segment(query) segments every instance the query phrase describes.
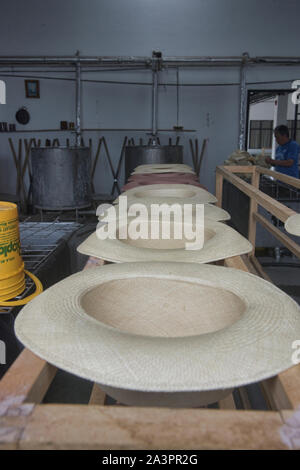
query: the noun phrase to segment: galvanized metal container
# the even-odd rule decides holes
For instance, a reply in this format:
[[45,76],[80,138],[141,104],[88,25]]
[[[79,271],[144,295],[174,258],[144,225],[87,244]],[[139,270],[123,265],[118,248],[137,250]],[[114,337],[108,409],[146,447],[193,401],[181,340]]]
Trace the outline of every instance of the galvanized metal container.
[[89,148],[78,147],[41,147],[31,149],[32,179],[32,184],[33,204],[36,208],[46,210],[68,210],[89,207],[91,203],[91,157]]
[[136,167],[143,164],[164,163],[183,163],[183,146],[176,145],[160,146],[130,146],[126,147],[125,152],[125,175],[126,181],[134,169]]

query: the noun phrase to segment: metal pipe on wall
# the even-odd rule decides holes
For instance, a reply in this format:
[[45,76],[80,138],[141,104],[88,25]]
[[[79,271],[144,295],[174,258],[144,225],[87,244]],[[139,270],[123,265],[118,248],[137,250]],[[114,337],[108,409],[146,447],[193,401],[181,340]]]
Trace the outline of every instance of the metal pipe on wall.
[[81,66],[79,60],[76,64],[76,146],[80,147],[81,143]]
[[246,146],[245,137],[246,132],[245,125],[246,119],[247,97],[246,74],[246,66],[248,57],[249,57],[247,53],[243,53],[244,60],[240,68],[240,98],[239,121],[239,137],[238,146],[240,150],[245,150]]
[[152,83],[152,136],[156,138],[157,132],[157,120],[158,90],[158,74],[157,70],[153,70],[152,75],[153,82]]

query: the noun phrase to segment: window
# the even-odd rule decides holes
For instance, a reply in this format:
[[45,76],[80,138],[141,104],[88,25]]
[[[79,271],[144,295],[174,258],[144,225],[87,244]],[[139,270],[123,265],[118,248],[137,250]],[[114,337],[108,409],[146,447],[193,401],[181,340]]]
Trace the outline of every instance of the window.
[[[294,125],[295,121],[293,120],[288,120],[287,123],[288,128],[289,128],[290,136],[293,140],[294,138]],[[297,129],[295,139],[298,143],[299,145],[300,143],[300,121],[297,121]]]
[[272,147],[273,127],[273,120],[251,120],[250,123],[249,149],[255,149],[270,148]]

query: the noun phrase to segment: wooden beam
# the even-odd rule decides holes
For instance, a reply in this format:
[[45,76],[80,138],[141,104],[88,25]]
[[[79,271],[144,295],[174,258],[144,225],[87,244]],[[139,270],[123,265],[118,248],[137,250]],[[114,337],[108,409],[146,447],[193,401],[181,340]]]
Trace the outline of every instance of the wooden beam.
[[218,402],[219,408],[220,409],[232,409],[232,410],[236,409],[235,400],[234,402],[233,394],[231,394],[229,395]]
[[217,174],[217,178],[223,177],[226,179],[248,196],[255,199],[255,201],[267,210],[272,214],[279,219],[284,222],[292,215],[296,214],[296,212],[284,205],[280,203],[258,189],[253,187],[249,184],[229,171],[224,167],[219,166],[216,170]]
[[223,177],[221,173],[217,171],[216,174],[216,200],[217,198],[216,206],[222,208],[223,189]]
[[[258,205],[256,200],[252,197],[250,200],[249,214],[248,233],[248,238],[253,247],[252,252],[252,254],[255,254],[256,236],[256,221],[255,216],[257,212]],[[255,189],[259,189],[260,179],[260,173],[259,173],[255,171],[252,174],[252,185]]]
[[[297,409],[300,405],[300,397],[299,393],[300,387],[300,364],[298,364],[281,373],[276,376],[262,382],[261,381],[261,386],[268,400],[271,409],[275,410],[288,409]],[[293,351],[291,348],[291,354]]]
[[104,405],[106,396],[105,392],[103,391],[102,390],[98,384],[94,384],[92,390],[89,402],[89,405]]
[[269,170],[269,169],[258,166],[257,165],[256,170],[259,174],[265,174],[271,176],[277,180],[281,181],[294,187],[300,189],[300,180],[297,178],[292,177],[275,171]]
[[282,442],[279,431],[283,423],[279,412],[231,410],[145,408],[127,407],[82,405],[36,405],[18,442],[19,449],[152,449],[276,449],[287,449],[286,445]]
[[57,369],[42,359],[37,356],[27,349],[24,349],[0,381],[0,412],[2,406],[2,414],[5,414],[5,408],[12,406],[18,406],[25,402],[39,403],[43,398],[56,373]]
[[245,260],[240,256],[235,256],[233,257],[224,259],[224,266],[236,269],[239,269],[246,272],[249,272],[247,265],[245,262]]
[[270,282],[272,282],[271,278],[267,275],[263,269],[263,268],[258,260],[255,256],[251,255],[249,256],[249,260],[256,270],[258,275],[266,280]]
[[276,227],[269,221],[259,213],[256,213],[253,215],[256,221],[257,221],[265,228],[286,247],[299,258],[300,258],[300,246],[287,235],[280,230]]
[[256,167],[253,165],[246,166],[238,165],[226,165],[226,169],[231,172],[234,173],[244,174],[248,174],[250,175],[254,173]]

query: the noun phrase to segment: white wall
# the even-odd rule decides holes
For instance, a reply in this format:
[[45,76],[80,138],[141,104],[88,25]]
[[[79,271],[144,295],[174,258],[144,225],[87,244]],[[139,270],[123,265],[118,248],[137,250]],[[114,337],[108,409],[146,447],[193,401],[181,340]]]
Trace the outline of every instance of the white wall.
[[[151,56],[152,50],[160,50],[166,55],[180,56],[205,55],[239,55],[246,51],[251,55],[297,55],[300,36],[298,21],[300,10],[300,2],[290,0],[283,3],[277,0],[188,0],[184,1],[166,0],[59,0],[44,1],[38,0],[16,1],[1,2],[0,31],[0,55],[61,55],[74,54],[78,49],[82,55],[142,55]],[[180,124],[197,132],[191,135],[200,139],[209,138],[201,179],[210,189],[214,190],[214,169],[237,147],[239,112],[239,86],[202,87],[182,87],[180,93]],[[115,85],[84,83],[82,92],[83,108],[83,127],[149,128],[151,123],[151,86]],[[74,82],[41,80],[41,100],[25,99],[23,78],[7,79],[7,105],[0,106],[0,121],[13,122],[15,113],[20,106],[27,106],[32,118],[26,129],[39,129],[58,128],[60,120],[75,121],[75,105]],[[292,79],[300,78],[300,69],[293,67],[251,67],[247,74],[248,82],[258,82],[279,80],[285,83],[255,84],[251,88],[288,88]],[[236,69],[215,69],[184,71],[180,72],[180,81],[186,83],[238,83],[240,72]],[[12,159],[7,142],[8,134],[1,134],[0,139],[0,192],[13,192],[15,187],[15,174]],[[158,122],[159,128],[169,128],[176,124],[176,87],[161,87],[159,94],[159,109]],[[117,74],[105,73],[91,75],[100,79],[151,81],[151,72],[125,72]],[[103,159],[97,170],[97,192],[108,192],[112,186],[108,166]],[[105,132],[115,167],[125,133]],[[174,70],[163,71],[161,81],[175,82],[177,77]],[[185,162],[191,162],[188,141],[190,134],[184,134]],[[52,134],[35,134],[43,138],[67,138],[67,133]],[[145,134],[130,132],[128,136],[137,139]],[[84,135],[86,139],[93,137],[95,146],[99,134]],[[18,137],[30,137],[30,133],[13,136],[15,142]],[[160,140],[167,142],[167,135]]]

